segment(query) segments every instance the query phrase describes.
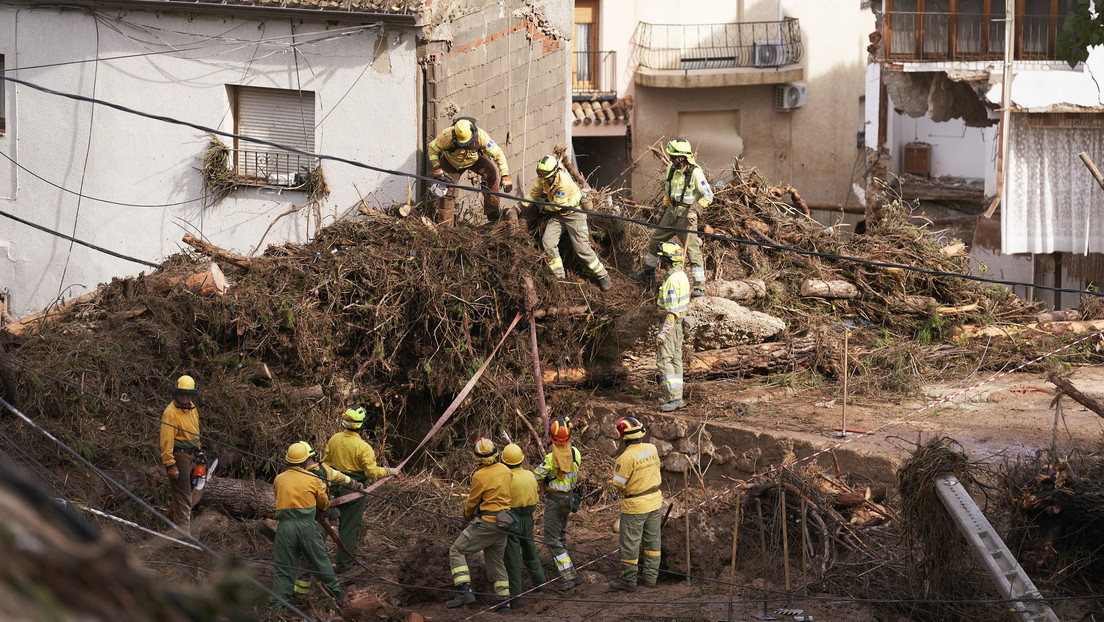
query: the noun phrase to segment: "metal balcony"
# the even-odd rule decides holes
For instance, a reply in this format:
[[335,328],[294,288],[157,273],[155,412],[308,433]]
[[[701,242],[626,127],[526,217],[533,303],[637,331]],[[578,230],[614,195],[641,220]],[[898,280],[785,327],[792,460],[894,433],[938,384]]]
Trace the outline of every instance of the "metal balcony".
[[[882,21],[883,60],[894,61],[980,61],[1004,59],[1005,26],[1005,13],[923,12],[887,10]],[[1015,60],[1055,60],[1055,41],[1066,17],[1055,14],[1016,14]]]
[[773,69],[799,63],[804,53],[798,18],[787,18],[780,21],[680,25],[639,23],[634,35],[635,49],[634,62],[638,70],[663,70],[758,69]]
[[574,52],[573,61],[572,90],[573,100],[612,100],[617,98],[616,51],[584,51]]

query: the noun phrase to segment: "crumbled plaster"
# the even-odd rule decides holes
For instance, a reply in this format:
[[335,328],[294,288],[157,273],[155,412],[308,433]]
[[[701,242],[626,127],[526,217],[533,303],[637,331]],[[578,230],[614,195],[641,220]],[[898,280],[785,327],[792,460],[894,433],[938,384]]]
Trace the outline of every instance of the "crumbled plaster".
[[884,82],[897,112],[915,118],[929,116],[934,122],[941,122],[960,117],[968,127],[989,127],[996,122],[990,118],[989,110],[981,95],[988,87],[988,81],[976,79],[974,75],[955,75],[959,80],[953,79],[943,72],[902,72],[886,71],[884,75]]
[[373,52],[374,56],[373,60],[371,64],[373,71],[380,74],[390,74],[392,70],[388,40],[389,34],[383,33],[376,41]]
[[[1044,65],[1026,70],[1021,67],[1016,67],[1012,85],[1011,98],[1014,108],[1035,112],[1049,112],[1082,111],[1099,112],[1104,105],[1104,93],[1101,89],[1104,78],[1104,50],[1098,47],[1090,51],[1089,59],[1072,71],[1065,65],[1051,67]],[[1002,77],[1000,72],[995,72],[986,96],[989,102],[999,105],[1002,97]]]

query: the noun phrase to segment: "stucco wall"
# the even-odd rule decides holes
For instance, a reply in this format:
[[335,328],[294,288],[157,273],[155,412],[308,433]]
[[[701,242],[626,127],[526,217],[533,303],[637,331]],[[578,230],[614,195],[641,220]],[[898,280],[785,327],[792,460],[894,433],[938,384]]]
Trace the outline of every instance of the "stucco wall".
[[[783,16],[799,18],[805,53],[802,62],[807,98],[806,107],[788,113],[774,110],[774,85],[760,85],[687,89],[635,87],[633,156],[639,156],[652,144],[676,138],[679,111],[738,111],[739,132],[744,144],[743,165],[756,168],[772,183],[789,183],[796,187],[808,202],[819,204],[857,204],[857,199],[851,192],[849,179],[862,173],[861,151],[855,141],[864,120],[860,97],[864,97],[867,35],[875,28],[870,10],[860,10],[856,2],[851,11],[817,0],[789,0],[783,3]],[[764,0],[730,4],[717,15],[742,14],[745,21],[777,20],[778,2]],[[633,177],[634,194],[643,201],[654,195],[657,185],[659,168],[648,158],[643,158]],[[736,19],[735,15],[723,19],[699,10],[666,11],[666,23],[716,22]],[[701,161],[707,171],[728,169],[730,162]]]
[[426,143],[447,127],[456,116],[471,116],[502,147],[515,182],[523,189],[533,180],[529,172],[541,156],[551,152],[555,144],[566,145],[568,138],[567,112],[570,100],[571,42],[570,0],[562,0],[528,3],[517,0],[504,0],[427,28],[428,42],[425,49],[426,111]]
[[[365,28],[349,23],[123,11],[101,12],[102,22],[85,12],[38,10],[0,6],[0,47],[10,75],[60,91],[72,92],[226,131],[234,131],[228,84],[310,90],[316,93],[316,151],[409,173],[417,172],[419,91],[413,30]],[[123,254],[154,262],[180,250],[182,234],[193,233],[219,246],[249,254],[278,216],[308,199],[302,191],[247,188],[207,208],[199,171],[209,136],[203,132],[7,84],[7,135],[0,137],[0,149],[26,170],[4,160],[0,167],[0,210]],[[112,278],[150,270],[145,266],[115,258],[0,218],[0,287],[10,288],[9,310],[15,318],[41,309],[59,297],[75,297]],[[363,193],[384,203],[406,199],[406,180],[331,162],[321,165],[332,193],[319,208],[326,223],[351,209]],[[312,208],[279,219],[265,237],[264,244],[306,240],[318,227]],[[51,184],[86,195],[82,199]],[[127,204],[115,206],[92,197]],[[75,58],[101,61],[72,63]]]

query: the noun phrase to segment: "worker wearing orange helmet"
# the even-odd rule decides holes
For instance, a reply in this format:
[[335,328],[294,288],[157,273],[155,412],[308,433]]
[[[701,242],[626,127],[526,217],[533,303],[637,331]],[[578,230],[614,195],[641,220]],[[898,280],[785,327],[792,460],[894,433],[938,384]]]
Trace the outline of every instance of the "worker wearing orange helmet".
[[470,493],[465,504],[464,518],[469,523],[451,546],[449,552],[452,578],[458,590],[457,595],[446,603],[446,607],[454,608],[475,602],[476,598],[472,590],[467,556],[483,550],[487,576],[500,603],[495,607],[505,613],[510,613],[509,580],[504,561],[504,553],[507,542],[508,531],[514,521],[510,513],[513,477],[509,469],[500,461],[498,448],[489,438],[481,437],[474,444],[473,453],[480,466],[472,476]]
[[[609,582],[610,589],[631,592],[636,591],[638,570],[641,582],[645,587],[656,587],[661,556],[661,510],[662,502],[660,464],[657,448],[652,444],[643,441],[646,431],[642,423],[633,417],[621,417],[615,425],[626,447],[624,452],[617,458],[612,479],[613,487],[623,495],[619,531],[621,568],[619,577]],[[643,545],[643,562],[639,560]]]
[[[486,191],[511,193],[513,184],[502,149],[491,139],[487,132],[477,127],[475,119],[470,117],[460,117],[430,142],[427,150],[431,176],[448,183],[457,185],[465,171],[471,171],[481,178],[481,188]],[[449,187],[445,195],[439,200],[437,222],[453,226],[456,192],[456,187]],[[500,198],[493,194],[483,193],[484,214],[487,218],[497,220],[500,214]],[[513,218],[516,223],[516,215],[511,211]]]
[[[397,468],[381,467],[377,465],[375,451],[362,437],[367,413],[363,407],[346,409],[341,418],[343,430],[333,435],[327,443],[323,460],[324,464],[343,473],[362,485],[371,480],[380,479],[388,475],[396,476],[401,473]],[[340,505],[338,534],[342,542],[352,555],[356,557],[362,526],[362,522],[367,500],[363,496]],[[350,570],[356,561],[339,548],[336,557],[336,571],[340,574]]]
[[568,591],[581,583],[567,550],[566,531],[570,514],[578,509],[581,498],[575,491],[578,485],[582,454],[571,443],[571,425],[568,417],[557,417],[550,422],[549,431],[553,444],[552,450],[534,472],[538,482],[545,495],[544,528],[544,539],[563,581],[558,587],[558,591]]
[[510,443],[502,451],[501,461],[510,469],[512,478],[511,483],[511,506],[517,520],[517,524],[508,537],[504,557],[504,561],[509,579],[509,589],[512,607],[517,607],[519,603],[516,597],[521,594],[523,585],[521,569],[523,562],[535,586],[542,586],[546,579],[533,537],[534,527],[533,515],[539,498],[537,482],[533,472],[523,467],[524,453],[518,445]]
[[182,531],[190,533],[190,509],[200,500],[201,492],[192,490],[192,469],[202,455],[198,410],[194,401],[197,394],[195,379],[188,375],[179,377],[171,392],[172,402],[163,410],[159,435],[160,453],[170,485],[169,519]]

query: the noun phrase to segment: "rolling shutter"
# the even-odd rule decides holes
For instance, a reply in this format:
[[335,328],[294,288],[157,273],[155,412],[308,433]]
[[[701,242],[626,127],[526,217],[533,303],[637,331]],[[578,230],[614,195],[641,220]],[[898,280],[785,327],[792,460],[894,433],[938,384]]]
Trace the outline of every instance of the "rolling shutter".
[[[237,90],[237,134],[267,141],[313,153],[315,149],[315,92],[239,86]],[[249,178],[262,178],[270,184],[291,186],[297,185],[296,174],[311,170],[315,164],[311,158],[289,153],[278,148],[242,140],[236,140],[238,175]]]

